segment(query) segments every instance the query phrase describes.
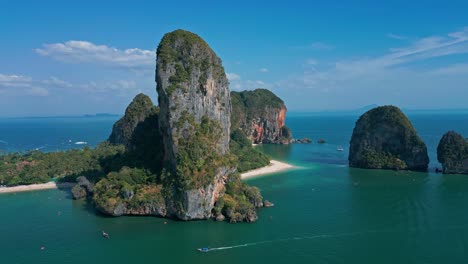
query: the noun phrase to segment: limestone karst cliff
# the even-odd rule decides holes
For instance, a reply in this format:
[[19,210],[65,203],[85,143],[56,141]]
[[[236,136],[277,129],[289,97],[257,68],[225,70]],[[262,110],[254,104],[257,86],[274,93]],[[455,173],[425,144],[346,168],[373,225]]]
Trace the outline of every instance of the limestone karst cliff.
[[168,214],[184,220],[199,219],[205,219],[211,217],[215,202],[225,193],[225,184],[236,171],[235,157],[229,154],[231,104],[229,88],[229,83],[220,59],[202,38],[188,31],[177,30],[164,36],[157,50],[157,57],[156,78],[159,97],[160,117],[159,122],[164,144],[164,156],[166,173],[163,177],[163,185],[167,192],[166,202]]
[[355,167],[373,169],[402,169],[422,171],[426,171],[428,166],[429,160],[425,143],[421,140],[413,126],[407,117],[396,106],[382,106],[370,110],[361,116],[356,123],[350,143],[349,162],[350,167]]
[[235,92],[231,92],[232,106],[232,129],[240,128],[253,143],[258,144],[264,143],[277,144],[287,144],[291,142],[292,134],[285,124],[286,115],[287,109],[283,101],[273,93],[266,89],[257,89],[252,91]]
[[450,131],[444,134],[439,143],[437,149],[437,154],[438,160],[442,165],[443,173],[450,174],[468,174],[468,140],[459,134],[454,131]]
[[[231,102],[228,82],[221,61],[204,40],[189,31],[177,30],[164,36],[157,49],[156,77],[159,106],[155,107],[146,95],[137,95],[127,109],[125,115],[114,126],[108,145],[109,153],[105,153],[106,158],[100,161],[100,165],[107,174],[96,178],[92,194],[94,203],[99,211],[112,216],[129,215],[150,215],[174,218],[183,220],[206,219],[210,218],[235,222],[245,221],[250,222],[257,220],[256,208],[263,207],[263,199],[257,187],[252,187],[241,181],[238,168],[242,171],[269,164],[269,159],[265,155],[254,150],[245,135],[239,130],[231,134]],[[86,194],[82,189],[76,189],[77,198]]]

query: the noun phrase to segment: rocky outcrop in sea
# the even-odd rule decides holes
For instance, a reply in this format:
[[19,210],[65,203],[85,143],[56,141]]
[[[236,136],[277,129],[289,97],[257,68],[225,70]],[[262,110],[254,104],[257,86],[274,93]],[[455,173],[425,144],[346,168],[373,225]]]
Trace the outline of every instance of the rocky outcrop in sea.
[[438,160],[442,165],[442,169],[443,173],[448,174],[468,174],[468,140],[461,135],[454,131],[450,131],[444,134],[439,143],[437,149],[437,154]]
[[166,200],[168,214],[183,220],[202,219],[210,218],[212,210],[217,199],[224,191],[224,185],[230,174],[234,173],[236,168],[229,164],[229,147],[231,106],[228,80],[224,71],[221,61],[205,41],[198,36],[188,31],[178,30],[164,35],[157,51],[157,60],[156,77],[160,111],[160,117],[159,122],[163,139],[167,174],[163,183],[170,195]]
[[[231,133],[231,101],[228,82],[221,61],[205,41],[193,33],[182,30],[177,30],[164,36],[157,50],[156,76],[159,107],[154,107],[148,96],[138,95],[129,106],[124,117],[115,124],[110,140],[111,146],[119,148],[121,143],[126,146],[124,153],[110,153],[108,160],[104,161],[105,169],[110,172],[95,184],[93,199],[97,209],[105,214],[114,216],[127,215],[151,215],[185,220],[208,219],[227,220],[231,222],[252,222],[257,220],[256,208],[263,206],[259,189],[242,182],[236,167],[249,168],[256,164],[262,165],[264,157],[260,157],[262,162],[243,164],[246,158],[259,158],[243,133]],[[235,150],[231,153],[230,148],[232,144]]]
[[356,123],[352,136],[350,144],[349,158],[349,166],[354,167],[372,169],[400,169],[407,170],[426,171],[428,166],[429,160],[426,146],[417,133],[415,129],[409,120],[400,109],[394,106],[381,106],[373,109],[362,115]]

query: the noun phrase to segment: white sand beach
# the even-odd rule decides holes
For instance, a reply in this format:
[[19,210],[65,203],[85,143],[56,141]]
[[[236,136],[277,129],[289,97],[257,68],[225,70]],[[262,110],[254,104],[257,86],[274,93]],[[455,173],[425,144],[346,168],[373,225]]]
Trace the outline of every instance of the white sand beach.
[[63,183],[50,182],[46,183],[40,184],[22,185],[10,187],[0,187],[0,194],[5,193],[11,193],[28,191],[41,190],[49,189],[64,188],[70,188],[74,186],[76,184],[72,183]]
[[295,167],[291,165],[286,163],[274,160],[271,160],[269,165],[264,167],[252,170],[241,174],[241,178],[244,179],[250,178],[266,174],[268,174],[282,171],[293,168]]
[[[22,185],[10,187],[0,187],[0,194],[9,193],[40,190],[52,189],[63,188],[72,188],[76,183],[63,183],[49,182],[47,183],[40,184]],[[271,160],[269,165],[264,167],[252,170],[241,174],[241,178],[244,179],[250,178],[267,174],[283,171],[288,169],[295,168],[292,165],[282,162],[274,160]]]

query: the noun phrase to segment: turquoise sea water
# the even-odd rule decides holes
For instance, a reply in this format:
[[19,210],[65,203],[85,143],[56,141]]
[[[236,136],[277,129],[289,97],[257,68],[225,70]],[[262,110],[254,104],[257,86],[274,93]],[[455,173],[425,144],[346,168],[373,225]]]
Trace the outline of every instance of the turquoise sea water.
[[[129,217],[111,218],[98,215],[84,201],[72,201],[66,191],[52,190],[0,195],[0,263],[271,263],[468,263],[468,176],[446,175],[423,173],[352,169],[347,167],[347,147],[356,116],[289,116],[288,123],[296,137],[324,138],[328,144],[293,145],[287,146],[266,145],[258,147],[276,159],[298,165],[297,169],[249,180],[249,183],[260,188],[264,197],[275,203],[275,207],[260,209],[258,222],[250,224],[232,224],[209,221],[182,222],[150,217]],[[0,130],[0,140],[6,140],[17,149],[31,149],[43,144],[52,145],[72,137],[78,141],[97,142],[106,138],[114,120],[103,119],[87,121],[71,120],[41,122],[37,120],[24,120],[16,126],[9,120],[7,125],[1,119]],[[435,152],[438,141],[446,130],[454,129],[468,136],[468,115],[410,115],[411,120],[428,146],[431,160],[431,171],[437,165]],[[199,254],[194,249],[207,246],[217,250]],[[112,239],[106,240],[101,237],[101,230],[108,232]],[[25,127],[42,127],[38,130],[20,131]],[[344,152],[335,151],[339,144],[345,148]]]

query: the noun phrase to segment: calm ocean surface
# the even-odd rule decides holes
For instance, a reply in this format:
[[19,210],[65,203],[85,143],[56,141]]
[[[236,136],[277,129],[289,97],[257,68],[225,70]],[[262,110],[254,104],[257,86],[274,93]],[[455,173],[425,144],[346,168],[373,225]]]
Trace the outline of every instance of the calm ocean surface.
[[[68,193],[58,190],[52,190],[0,195],[0,263],[218,263],[462,263],[468,263],[468,176],[353,169],[347,167],[347,149],[354,124],[359,116],[323,116],[289,115],[287,123],[296,137],[324,138],[328,143],[321,145],[317,144],[280,146],[272,145],[258,146],[274,158],[299,166],[293,170],[252,179],[248,182],[260,188],[265,198],[275,203],[275,207],[260,209],[258,222],[251,224],[232,224],[209,221],[181,222],[151,217],[127,217],[111,218],[98,215],[84,201],[72,201]],[[117,117],[65,118],[0,119],[0,150],[7,151],[38,149],[52,151],[84,146],[73,144],[82,140],[92,146],[107,138]],[[436,148],[439,140],[444,132],[451,129],[468,136],[468,114],[418,114],[409,117],[428,147],[432,172],[437,165]],[[207,253],[199,253],[194,250],[205,246],[218,249]],[[108,232],[112,239],[103,239],[100,234],[101,230]],[[339,145],[343,146],[344,152],[335,151]],[[42,244],[47,249],[40,251]]]

